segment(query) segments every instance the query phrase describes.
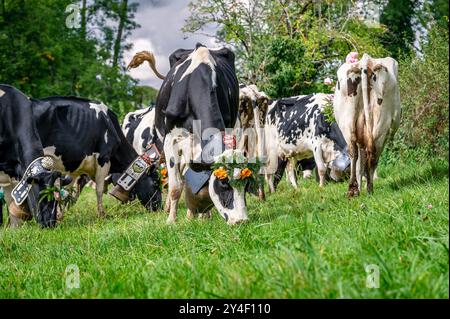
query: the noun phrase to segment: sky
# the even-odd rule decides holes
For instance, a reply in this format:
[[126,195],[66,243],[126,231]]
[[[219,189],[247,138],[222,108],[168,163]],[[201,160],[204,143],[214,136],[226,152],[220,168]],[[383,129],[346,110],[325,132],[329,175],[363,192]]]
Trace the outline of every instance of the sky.
[[[155,55],[157,68],[161,74],[166,74],[169,70],[169,63],[168,58],[171,53],[180,48],[188,49],[195,47],[196,42],[200,42],[209,47],[215,47],[219,46],[213,39],[205,36],[188,34],[184,34],[180,31],[184,24],[185,19],[189,16],[189,11],[188,6],[189,0],[133,0],[140,3],[136,15],[136,22],[142,26],[133,31],[129,39],[134,45],[132,49],[124,54],[125,63],[127,65],[136,52],[145,50],[153,52]],[[138,80],[140,85],[149,85],[157,89],[161,86],[162,80],[158,79],[153,73],[147,63],[140,67],[129,71],[129,75]],[[214,33],[214,27],[211,26],[206,32],[210,33]]]

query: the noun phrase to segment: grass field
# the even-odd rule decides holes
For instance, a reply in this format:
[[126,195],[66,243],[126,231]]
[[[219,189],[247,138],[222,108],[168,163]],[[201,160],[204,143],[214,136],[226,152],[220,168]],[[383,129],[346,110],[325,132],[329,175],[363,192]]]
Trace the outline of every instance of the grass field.
[[[183,204],[179,211],[179,222],[175,225],[165,225],[166,214],[162,212],[153,214],[147,213],[137,205],[121,205],[109,196],[105,196],[108,218],[100,220],[96,217],[94,192],[86,190],[79,201],[67,214],[63,223],[53,230],[44,230],[31,221],[20,229],[0,229],[0,298],[280,298],[449,298],[448,162],[436,160],[428,163],[398,163],[380,167],[374,195],[369,197],[364,191],[359,198],[351,200],[346,199],[346,183],[329,183],[325,189],[320,189],[314,180],[299,180],[300,189],[294,190],[283,181],[277,192],[262,203],[251,197],[248,202],[250,223],[230,228],[215,211],[212,220],[187,221]],[[79,268],[80,288],[66,289],[65,267],[73,264]],[[379,288],[367,288],[366,281],[368,265],[379,269]]]

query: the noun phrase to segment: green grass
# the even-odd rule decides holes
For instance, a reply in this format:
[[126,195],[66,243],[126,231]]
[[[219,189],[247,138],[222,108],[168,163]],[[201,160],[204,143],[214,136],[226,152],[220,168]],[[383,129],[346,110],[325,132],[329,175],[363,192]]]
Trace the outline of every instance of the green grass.
[[[42,229],[32,221],[19,229],[0,229],[0,298],[272,298],[449,298],[448,162],[436,160],[428,163],[399,163],[379,168],[379,178],[375,183],[375,194],[369,197],[364,190],[360,197],[352,200],[346,198],[346,183],[331,183],[321,190],[314,180],[299,180],[300,189],[294,190],[283,181],[277,192],[262,203],[251,197],[248,202],[250,223],[230,228],[215,211],[212,220],[186,221],[184,205],[180,207],[177,225],[165,225],[166,213],[147,213],[136,204],[120,205],[109,196],[105,196],[108,218],[100,220],[96,217],[94,192],[85,191],[78,203],[68,212],[62,224],[53,230]],[[80,289],[65,289],[65,268],[75,263],[80,269]],[[380,287],[376,289],[366,288],[366,265],[376,265],[380,272]]]

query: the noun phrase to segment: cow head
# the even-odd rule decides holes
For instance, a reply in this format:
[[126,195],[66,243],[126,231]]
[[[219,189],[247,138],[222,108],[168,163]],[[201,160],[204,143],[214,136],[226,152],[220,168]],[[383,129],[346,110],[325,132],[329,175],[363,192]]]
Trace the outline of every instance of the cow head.
[[72,178],[68,176],[62,176],[61,172],[53,171],[49,171],[45,172],[42,172],[36,175],[27,178],[27,183],[33,185],[28,196],[28,206],[39,223],[44,227],[54,227],[56,224],[58,212],[58,203],[55,197],[48,198],[42,195],[42,192],[54,186],[58,178],[61,187],[68,185],[72,182]]
[[269,100],[268,96],[263,92],[259,91],[256,85],[251,85],[247,86],[241,86],[239,94],[239,110],[240,120],[243,128],[252,127],[261,127],[264,125],[265,119],[267,113]]
[[211,176],[209,184],[209,191],[212,202],[222,217],[226,220],[228,224],[232,225],[244,222],[248,220],[245,196],[245,190],[249,183],[256,182],[256,177],[259,172],[259,163],[249,163],[241,150],[226,150],[223,154],[218,157],[214,166],[215,170]]
[[131,191],[131,197],[137,197],[142,205],[146,208],[151,211],[156,211],[161,208],[162,198],[162,194],[160,186],[159,177],[155,166],[152,166],[149,173],[143,175],[139,180]]
[[340,181],[345,175],[349,173],[351,161],[348,152],[348,147],[342,134],[337,124],[333,122],[329,127],[327,134],[328,141],[322,145],[322,149],[324,157],[325,162],[327,162],[330,169],[330,177],[336,181]]

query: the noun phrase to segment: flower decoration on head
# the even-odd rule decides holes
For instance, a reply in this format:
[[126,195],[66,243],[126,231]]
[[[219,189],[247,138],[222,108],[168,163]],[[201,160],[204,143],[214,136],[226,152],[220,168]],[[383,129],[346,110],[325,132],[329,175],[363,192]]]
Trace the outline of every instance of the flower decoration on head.
[[346,63],[354,63],[359,61],[358,56],[358,52],[350,52],[346,57]]
[[324,79],[324,84],[327,85],[331,85],[333,84],[333,80],[329,77],[328,77]]
[[221,180],[223,180],[227,178],[228,178],[228,176],[227,171],[222,167],[220,167],[216,169],[215,168],[214,172],[213,172],[216,177],[217,178]]
[[242,169],[240,173],[240,177],[241,179],[245,179],[251,176],[252,176],[252,172],[249,168],[246,168]]
[[258,173],[260,169],[261,165],[258,159],[248,160],[241,150],[233,149],[227,150],[218,157],[213,165],[213,174],[217,179],[229,182],[232,187],[243,188],[248,183],[258,183],[261,176]]
[[159,167],[158,171],[158,175],[159,175],[162,186],[163,187],[165,187],[167,184],[168,175],[168,171],[165,164],[163,162]]

